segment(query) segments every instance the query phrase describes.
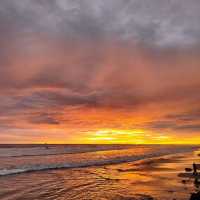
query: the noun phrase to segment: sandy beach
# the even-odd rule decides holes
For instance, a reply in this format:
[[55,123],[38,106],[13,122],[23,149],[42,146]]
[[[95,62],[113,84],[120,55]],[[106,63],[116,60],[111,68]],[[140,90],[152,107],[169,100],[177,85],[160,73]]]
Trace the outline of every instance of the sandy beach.
[[164,156],[132,162],[117,164],[78,168],[71,169],[49,170],[34,172],[24,173],[16,175],[4,176],[0,177],[0,200],[14,200],[18,199],[23,200],[34,199],[71,200],[123,200],[189,200],[192,193],[199,191],[199,185],[194,183],[194,179],[180,176],[180,173],[184,173],[186,167],[191,167],[193,162],[198,163],[200,162],[200,158],[198,155],[198,150],[193,152],[185,153],[181,153]]

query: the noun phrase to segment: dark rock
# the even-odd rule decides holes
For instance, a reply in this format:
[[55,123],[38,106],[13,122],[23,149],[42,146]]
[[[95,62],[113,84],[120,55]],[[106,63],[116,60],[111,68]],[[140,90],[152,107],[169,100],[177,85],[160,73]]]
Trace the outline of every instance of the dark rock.
[[200,192],[196,192],[198,193],[192,193],[190,199],[191,200],[200,200]]
[[185,168],[186,173],[187,172],[190,172],[194,170],[190,168]]
[[195,178],[194,183],[196,185],[200,185],[200,180],[197,178]]
[[186,184],[186,180],[182,180],[182,183],[185,184]]

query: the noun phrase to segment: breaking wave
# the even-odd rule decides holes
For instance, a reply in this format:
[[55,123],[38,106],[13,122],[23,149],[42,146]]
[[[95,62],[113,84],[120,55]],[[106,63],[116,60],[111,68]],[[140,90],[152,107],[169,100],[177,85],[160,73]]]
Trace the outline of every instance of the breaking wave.
[[59,162],[51,164],[34,164],[19,166],[17,167],[0,169],[0,176],[10,175],[15,174],[38,171],[47,170],[59,169],[78,168],[86,167],[99,166],[115,164],[118,164],[128,162],[132,162],[141,160],[145,159],[154,158],[167,155],[181,153],[194,151],[193,150],[197,149],[197,147],[191,147],[189,148],[181,148],[165,149],[164,151],[160,151],[152,153],[148,153],[141,155],[121,156],[117,156],[113,158],[108,158],[89,160],[89,161],[86,159],[81,161],[65,162],[59,163]]

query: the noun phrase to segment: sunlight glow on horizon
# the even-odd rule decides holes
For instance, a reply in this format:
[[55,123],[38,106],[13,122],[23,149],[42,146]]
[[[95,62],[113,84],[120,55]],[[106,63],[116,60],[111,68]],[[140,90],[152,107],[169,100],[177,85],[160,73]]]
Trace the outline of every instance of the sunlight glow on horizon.
[[88,132],[88,135],[86,139],[87,141],[91,141],[95,143],[99,143],[122,144],[143,144],[158,143],[169,142],[171,138],[171,137],[161,134],[151,135],[153,134],[145,130],[139,129],[131,130],[111,129],[101,129],[103,130],[98,130],[95,132]]

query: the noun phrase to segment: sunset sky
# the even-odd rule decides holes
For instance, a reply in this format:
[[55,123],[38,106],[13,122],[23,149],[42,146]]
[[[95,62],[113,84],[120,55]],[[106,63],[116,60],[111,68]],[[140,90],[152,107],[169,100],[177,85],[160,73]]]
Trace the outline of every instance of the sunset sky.
[[131,143],[135,144],[162,143],[200,143],[200,0],[194,0],[41,0],[0,0],[0,143]]

